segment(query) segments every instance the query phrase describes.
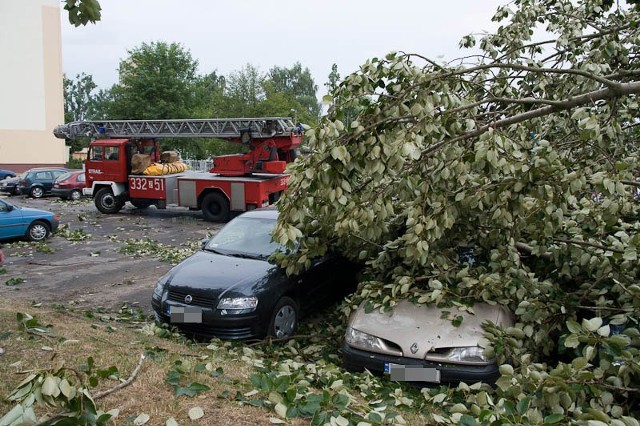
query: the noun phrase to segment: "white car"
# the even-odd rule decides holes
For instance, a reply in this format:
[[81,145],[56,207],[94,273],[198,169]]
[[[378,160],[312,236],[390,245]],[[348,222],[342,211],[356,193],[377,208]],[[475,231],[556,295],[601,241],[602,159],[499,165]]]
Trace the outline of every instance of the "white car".
[[[473,306],[473,314],[455,308],[439,308],[432,306],[417,305],[405,300],[400,302],[390,312],[382,313],[376,310],[366,314],[362,304],[349,320],[343,347],[343,362],[346,369],[353,371],[361,371],[365,368],[373,373],[389,373],[391,380],[435,383],[480,382],[493,383],[499,376],[499,369],[494,359],[488,358],[478,344],[483,335],[482,325],[486,320],[505,327],[513,326],[513,318],[504,308],[483,303],[479,303]],[[463,320],[457,328],[451,319],[460,316]],[[449,311],[448,318],[443,320],[443,311]]]

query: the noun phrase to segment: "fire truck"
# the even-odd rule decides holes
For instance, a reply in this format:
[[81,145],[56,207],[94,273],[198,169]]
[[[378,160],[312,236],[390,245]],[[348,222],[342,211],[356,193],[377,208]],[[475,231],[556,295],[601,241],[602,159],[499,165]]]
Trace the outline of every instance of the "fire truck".
[[[189,120],[133,120],[85,121],[68,123],[55,128],[54,135],[59,138],[73,139],[80,137],[91,137],[87,159],[85,163],[86,183],[85,194],[93,197],[97,209],[102,213],[111,214],[119,212],[127,201],[141,209],[154,205],[161,210],[172,205],[187,207],[192,210],[202,210],[205,219],[214,222],[226,222],[232,213],[244,211],[273,204],[287,187],[289,178],[285,171],[286,164],[294,160],[303,136],[302,126],[296,126],[292,119],[284,117],[262,118],[197,119]],[[207,172],[190,171],[159,175],[132,174],[132,160],[136,154],[149,155],[152,162],[160,162],[159,141],[163,138],[217,138],[240,144],[245,147],[246,153],[213,157],[213,167]]]

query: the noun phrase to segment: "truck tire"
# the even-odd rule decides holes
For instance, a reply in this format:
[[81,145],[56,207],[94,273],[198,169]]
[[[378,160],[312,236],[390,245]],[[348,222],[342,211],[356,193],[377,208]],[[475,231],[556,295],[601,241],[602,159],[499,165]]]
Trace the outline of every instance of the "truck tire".
[[213,222],[225,222],[229,220],[229,204],[226,198],[220,194],[213,191],[205,196],[202,202],[202,209],[205,220]]
[[135,208],[140,209],[145,209],[149,207],[153,204],[153,200],[143,199],[131,199],[130,202]]
[[94,201],[97,209],[101,212],[105,214],[112,214],[116,213],[120,211],[124,204],[119,198],[114,195],[110,188],[101,188],[96,194]]

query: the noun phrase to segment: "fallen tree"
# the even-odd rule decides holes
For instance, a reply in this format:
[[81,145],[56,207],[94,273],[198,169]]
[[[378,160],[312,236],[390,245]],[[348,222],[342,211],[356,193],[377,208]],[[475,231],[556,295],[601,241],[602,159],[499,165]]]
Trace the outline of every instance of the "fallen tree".
[[[640,377],[640,329],[640,297],[638,249],[640,245],[638,106],[640,67],[640,11],[635,2],[613,4],[596,0],[519,0],[498,9],[493,19],[502,24],[494,34],[464,37],[461,47],[480,47],[482,54],[443,64],[416,54],[394,53],[367,61],[332,93],[332,107],[319,126],[307,133],[313,153],[295,163],[289,189],[278,205],[282,213],[274,237],[291,247],[299,243],[299,251],[278,260],[291,274],[309,266],[311,259],[331,250],[367,263],[367,276],[346,312],[368,299],[377,310],[391,308],[401,299],[442,306],[483,301],[505,305],[516,315],[517,325],[509,330],[487,327],[487,345],[505,365],[497,387],[489,398],[482,392],[460,391],[467,414],[482,422],[603,422],[637,424]],[[458,262],[460,251],[471,248],[479,262],[472,266]],[[438,421],[460,421],[460,413],[451,413]]]

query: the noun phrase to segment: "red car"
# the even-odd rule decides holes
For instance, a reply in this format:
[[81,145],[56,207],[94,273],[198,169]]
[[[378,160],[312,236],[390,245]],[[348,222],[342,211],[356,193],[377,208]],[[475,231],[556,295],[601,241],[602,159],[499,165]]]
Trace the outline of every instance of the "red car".
[[70,171],[56,178],[51,193],[54,195],[66,200],[78,200],[82,197],[83,193],[82,191],[85,186],[85,171]]

